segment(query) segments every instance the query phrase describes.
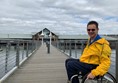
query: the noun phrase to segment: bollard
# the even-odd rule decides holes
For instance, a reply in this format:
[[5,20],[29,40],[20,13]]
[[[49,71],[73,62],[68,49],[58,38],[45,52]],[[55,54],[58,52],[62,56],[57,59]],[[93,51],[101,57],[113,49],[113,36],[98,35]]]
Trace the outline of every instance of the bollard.
[[50,44],[48,44],[48,53],[50,53]]
[[50,52],[50,43],[48,42],[46,42],[47,50],[48,55]]

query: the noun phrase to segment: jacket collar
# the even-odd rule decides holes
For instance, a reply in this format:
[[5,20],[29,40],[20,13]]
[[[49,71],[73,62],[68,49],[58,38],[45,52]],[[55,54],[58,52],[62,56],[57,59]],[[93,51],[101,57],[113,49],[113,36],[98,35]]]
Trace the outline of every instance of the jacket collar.
[[89,38],[89,45],[98,40],[102,38],[97,34],[96,38],[95,38],[91,43]]

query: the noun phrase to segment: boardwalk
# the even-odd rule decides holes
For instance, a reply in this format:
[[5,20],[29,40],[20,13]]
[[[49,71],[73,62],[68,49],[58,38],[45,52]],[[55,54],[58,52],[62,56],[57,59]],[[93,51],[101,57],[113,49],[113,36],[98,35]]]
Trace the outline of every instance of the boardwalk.
[[42,45],[34,55],[29,58],[29,60],[28,60],[17,70],[16,71],[16,72],[7,79],[4,83],[66,83],[67,79],[65,68],[65,63],[64,65],[65,59],[68,57],[66,56],[58,50],[55,48],[51,46],[51,53],[49,54],[47,54],[47,50],[46,45]]

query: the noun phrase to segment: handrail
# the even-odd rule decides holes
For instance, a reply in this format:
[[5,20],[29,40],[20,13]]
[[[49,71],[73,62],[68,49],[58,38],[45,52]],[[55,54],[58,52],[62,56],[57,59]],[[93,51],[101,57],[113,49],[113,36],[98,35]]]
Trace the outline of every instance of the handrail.
[[3,39],[1,40],[0,41],[0,49],[2,49],[0,52],[0,62],[1,60],[0,67],[0,81],[4,80],[5,78],[6,80],[6,76],[10,76],[7,74],[10,74],[18,68],[19,68],[20,65],[28,58],[29,58],[29,55],[30,57],[32,53],[33,53],[40,47],[41,43],[40,41],[30,40],[15,40],[11,39],[13,40],[7,39]]

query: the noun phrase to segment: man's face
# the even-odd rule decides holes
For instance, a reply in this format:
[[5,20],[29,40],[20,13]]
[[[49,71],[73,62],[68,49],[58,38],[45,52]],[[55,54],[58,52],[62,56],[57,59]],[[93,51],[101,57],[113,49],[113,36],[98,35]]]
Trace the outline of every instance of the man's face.
[[95,24],[92,24],[88,25],[87,30],[88,34],[92,40],[93,39],[94,39],[98,33],[98,29]]

